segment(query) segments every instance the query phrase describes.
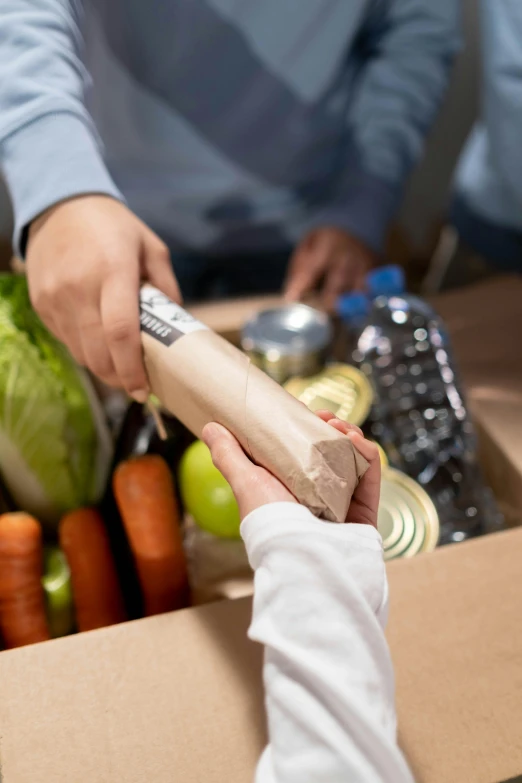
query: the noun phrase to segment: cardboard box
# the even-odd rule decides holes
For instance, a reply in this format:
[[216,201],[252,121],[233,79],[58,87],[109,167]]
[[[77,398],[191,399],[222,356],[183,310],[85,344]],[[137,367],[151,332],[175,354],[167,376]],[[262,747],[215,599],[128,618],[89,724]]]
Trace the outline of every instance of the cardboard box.
[[[261,649],[246,639],[251,607],[249,598],[198,607],[0,654],[0,760],[3,783],[204,783],[250,783],[259,752],[266,741],[261,680]],[[392,601],[389,636],[396,672],[400,741],[419,783],[499,783],[522,773],[522,713],[520,564],[522,560],[522,530],[504,532],[388,565]]]

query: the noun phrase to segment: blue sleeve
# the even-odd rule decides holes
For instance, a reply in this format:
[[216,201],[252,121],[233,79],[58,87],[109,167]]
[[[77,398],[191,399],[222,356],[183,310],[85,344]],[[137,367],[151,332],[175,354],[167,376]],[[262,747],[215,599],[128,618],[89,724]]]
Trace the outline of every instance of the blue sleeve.
[[15,218],[14,248],[20,253],[20,241],[23,230],[38,214],[59,201],[84,193],[101,193],[121,198],[105,167],[97,135],[83,102],[84,90],[89,78],[82,61],[81,8],[80,0],[3,0],[1,9],[0,40],[0,165],[12,198]]
[[487,130],[489,145],[494,165],[501,174],[503,181],[507,184],[520,208],[522,209],[522,3],[518,0],[482,0],[483,82],[483,95],[482,118]]
[[375,0],[372,13],[361,33],[358,49],[361,65],[348,120],[355,152],[354,160],[348,161],[346,182],[338,197],[322,217],[322,222],[327,221],[345,228],[375,249],[380,250],[390,221],[399,205],[406,179],[422,152],[424,139],[431,126],[448,84],[451,66],[460,44],[460,0]]

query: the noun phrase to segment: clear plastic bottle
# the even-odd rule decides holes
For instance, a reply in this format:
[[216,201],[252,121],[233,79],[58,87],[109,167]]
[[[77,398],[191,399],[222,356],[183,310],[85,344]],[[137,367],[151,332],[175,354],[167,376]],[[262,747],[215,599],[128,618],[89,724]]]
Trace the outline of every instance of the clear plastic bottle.
[[500,528],[503,522],[491,492],[485,483],[478,463],[476,435],[456,373],[448,335],[440,318],[429,304],[421,299],[403,292],[399,273],[387,269],[380,280],[378,271],[369,278],[369,295],[366,299],[365,314],[361,297],[345,297],[340,301],[339,313],[349,328],[352,340],[351,359],[370,379],[376,396],[368,424],[369,433],[385,448],[392,464],[412,477],[428,491],[438,510],[441,524],[441,543],[455,542]]

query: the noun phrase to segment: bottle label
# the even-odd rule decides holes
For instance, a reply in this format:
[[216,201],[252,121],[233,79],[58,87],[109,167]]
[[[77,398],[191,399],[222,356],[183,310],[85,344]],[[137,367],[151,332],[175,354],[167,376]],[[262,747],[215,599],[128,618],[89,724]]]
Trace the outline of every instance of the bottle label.
[[144,285],[140,292],[140,324],[141,330],[165,345],[170,346],[182,336],[196,331],[207,330],[206,326],[194,318],[180,306],[172,301],[157,289],[149,285]]

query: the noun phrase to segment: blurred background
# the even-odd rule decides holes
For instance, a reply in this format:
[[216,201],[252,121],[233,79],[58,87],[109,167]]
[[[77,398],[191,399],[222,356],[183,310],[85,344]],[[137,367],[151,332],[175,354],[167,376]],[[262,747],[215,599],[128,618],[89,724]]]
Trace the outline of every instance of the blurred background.
[[[479,51],[479,24],[477,0],[463,0],[465,45],[458,59],[452,75],[451,84],[442,109],[428,141],[423,160],[412,175],[404,200],[395,225],[390,234],[388,250],[388,261],[405,264],[412,287],[419,282],[425,271],[437,241],[444,218],[453,171],[460,151],[478,111],[478,91],[480,74]],[[3,183],[0,178],[0,270],[7,267],[11,255],[10,240],[12,220],[9,198]]]

